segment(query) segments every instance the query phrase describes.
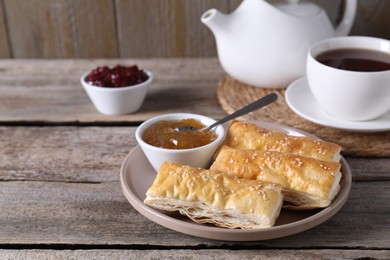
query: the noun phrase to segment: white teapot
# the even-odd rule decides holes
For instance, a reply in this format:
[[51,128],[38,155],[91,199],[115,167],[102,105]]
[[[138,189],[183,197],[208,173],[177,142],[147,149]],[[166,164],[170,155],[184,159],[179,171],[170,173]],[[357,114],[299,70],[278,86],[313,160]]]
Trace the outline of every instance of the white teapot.
[[213,32],[215,37],[219,60],[225,72],[237,80],[250,85],[266,88],[283,88],[296,79],[305,75],[305,67],[307,51],[311,45],[318,41],[333,37],[347,35],[350,31],[356,14],[357,0],[345,0],[346,4],[341,22],[334,28],[324,10],[315,4],[309,3],[299,3],[299,0],[276,5],[272,5],[263,0],[244,0],[232,14],[224,14],[214,9],[207,10],[201,17],[201,21]]

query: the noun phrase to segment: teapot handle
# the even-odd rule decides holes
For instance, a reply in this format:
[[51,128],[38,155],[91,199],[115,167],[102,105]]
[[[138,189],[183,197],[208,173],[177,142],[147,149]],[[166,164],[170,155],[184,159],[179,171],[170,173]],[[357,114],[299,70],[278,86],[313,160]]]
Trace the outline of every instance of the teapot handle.
[[348,35],[351,29],[356,15],[357,7],[357,0],[346,0],[344,1],[345,5],[343,6],[345,6],[342,19],[338,25],[335,30],[335,37],[340,36],[344,36]]

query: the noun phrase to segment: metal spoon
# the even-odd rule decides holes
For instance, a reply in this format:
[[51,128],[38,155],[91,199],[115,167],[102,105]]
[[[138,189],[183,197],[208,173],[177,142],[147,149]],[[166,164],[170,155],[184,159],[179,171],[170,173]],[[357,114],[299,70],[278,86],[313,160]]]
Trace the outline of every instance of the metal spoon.
[[203,128],[199,129],[192,126],[180,126],[175,128],[174,130],[177,131],[197,131],[195,130],[202,131],[209,130],[215,127],[216,126],[243,115],[265,106],[277,100],[278,96],[276,93],[271,93],[244,107],[225,117],[208,126],[206,126]]

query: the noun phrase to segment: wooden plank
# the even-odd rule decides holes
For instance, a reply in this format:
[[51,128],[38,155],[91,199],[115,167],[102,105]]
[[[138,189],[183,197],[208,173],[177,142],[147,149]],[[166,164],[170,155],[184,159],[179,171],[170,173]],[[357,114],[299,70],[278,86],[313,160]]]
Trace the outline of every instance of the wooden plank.
[[167,250],[98,250],[93,250],[0,250],[0,258],[5,259],[93,259],[98,260],[103,259],[197,259],[200,257],[205,260],[226,259],[234,260],[249,259],[265,259],[274,260],[297,259],[331,259],[335,260],[342,259],[384,259],[388,258],[390,254],[390,250],[344,250],[340,249],[330,250],[321,250],[317,249],[309,250],[268,250],[264,249],[250,250],[209,249],[199,250],[187,250],[183,249],[175,250],[173,249]]
[[222,11],[227,11],[228,5],[226,0],[209,1],[205,0],[191,1],[174,0],[164,1],[155,1],[151,0],[137,1],[117,0],[117,7],[119,47],[121,57],[203,57],[216,56],[215,42],[212,34],[206,26],[201,23],[200,18],[205,11],[212,8],[216,8]]
[[[74,182],[90,182],[119,181],[119,169],[127,153],[137,145],[134,135],[136,127],[0,127],[0,181],[51,181]],[[347,157],[352,171],[354,181],[390,181],[389,171],[390,158],[359,158]]]
[[103,127],[33,127],[29,128],[21,127],[12,128],[0,127],[0,180],[8,181],[13,180],[83,182],[119,181],[119,169],[125,157],[132,148],[136,145],[136,141],[134,137],[135,127],[117,127],[113,128]]
[[8,43],[7,27],[6,20],[6,15],[3,8],[2,2],[0,2],[0,58],[10,58],[11,56],[10,47]]
[[63,246],[69,245],[75,247],[84,245],[95,246],[126,246],[139,247],[152,249],[158,246],[171,247],[193,247],[208,248],[221,246],[225,248],[306,249],[320,248],[325,249],[337,248],[389,250],[390,240],[390,219],[388,215],[390,208],[388,201],[390,194],[390,182],[358,182],[353,184],[349,199],[341,211],[324,223],[314,228],[298,234],[283,238],[266,241],[250,242],[243,243],[239,242],[216,241],[194,237],[169,230],[150,221],[133,209],[124,197],[118,182],[87,183],[73,183],[30,181],[8,181],[0,183],[0,202],[1,206],[0,217],[0,244],[1,248],[28,245],[30,249],[40,245]]
[[[206,59],[151,59],[137,60],[133,59],[119,60],[63,60],[54,62],[45,60],[0,60],[0,118],[0,122],[39,122],[70,123],[87,122],[91,123],[102,122],[138,122],[143,121],[153,116],[165,113],[182,112],[190,112],[202,114],[217,118],[227,115],[220,107],[216,98],[216,85],[224,73],[216,58]],[[118,63],[128,65],[138,64],[140,67],[149,69],[154,73],[155,79],[140,110],[132,115],[112,116],[103,115],[97,112],[79,82],[80,76],[85,72],[102,65],[114,65]]]
[[378,180],[389,181],[390,179],[390,158],[371,158],[363,157],[365,158],[351,157],[346,157],[346,159],[349,164],[350,165],[354,181],[369,181],[374,179],[380,181]]
[[4,8],[7,15],[7,22],[10,40],[14,58],[72,58],[95,57],[108,58],[117,56],[115,22],[113,1],[109,0],[86,0],[82,1],[72,0],[44,1],[4,0]]
[[[216,8],[226,13],[233,11],[241,1],[237,0],[225,0],[209,1],[205,0],[191,1],[171,0],[167,1],[139,0],[120,0],[116,1],[106,0],[87,0],[83,1],[71,0],[46,1],[38,0],[29,1],[17,0],[3,0],[0,9],[0,58],[12,57],[17,58],[65,58],[164,57],[209,57],[217,55],[213,34],[199,21],[203,12],[211,8]],[[358,10],[351,35],[366,35],[390,39],[390,29],[387,12],[390,7],[390,1],[370,0],[360,0]],[[332,22],[336,23],[340,16],[341,0],[334,1],[316,0],[316,2],[325,9]]]
[[[385,38],[386,39],[390,39],[390,23],[389,19],[390,1],[374,0],[359,0],[357,11],[352,29],[350,35],[361,35]],[[315,3],[326,11],[327,15],[333,24],[336,26],[341,18],[343,9],[344,1],[340,0],[334,0],[330,1],[326,0],[313,0],[309,2]],[[238,0],[229,0],[229,6],[230,12],[236,9],[237,7],[242,1]],[[267,2],[274,3],[281,2],[278,0],[270,0]]]
[[[235,10],[242,1],[235,0],[223,1],[195,1],[189,2],[177,0],[161,1],[158,3],[152,0],[144,1],[131,1],[119,0],[117,9],[118,29],[118,39],[121,57],[203,57],[216,56],[215,39],[213,35],[199,20],[203,12],[211,8],[215,8],[225,13],[229,13]],[[356,16],[355,24],[352,30],[352,34],[357,35],[370,35],[379,37],[388,38],[390,33],[389,26],[389,19],[386,13],[390,4],[388,1],[370,1],[360,1],[359,9]],[[337,24],[341,16],[343,5],[341,0],[334,1],[316,0],[317,4],[323,8],[326,12],[333,24]]]
[[360,0],[359,3],[357,13],[357,17],[352,28],[351,35],[363,35],[368,36],[379,37],[384,38],[390,40],[390,18],[389,20],[390,1],[372,0]]
[[[350,35],[368,36],[379,37],[387,39],[390,39],[390,22],[388,17],[390,8],[390,1],[374,0],[359,0],[358,3],[357,10],[355,18],[354,23],[351,30]],[[328,16],[335,26],[341,18],[342,14],[344,1],[340,0],[326,1],[328,0],[316,0],[314,1],[326,11]]]

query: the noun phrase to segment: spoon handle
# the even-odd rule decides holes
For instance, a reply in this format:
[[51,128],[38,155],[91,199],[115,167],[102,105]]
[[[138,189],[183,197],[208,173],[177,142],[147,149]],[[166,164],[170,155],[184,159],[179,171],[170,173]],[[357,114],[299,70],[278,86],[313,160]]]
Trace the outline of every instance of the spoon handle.
[[244,107],[225,117],[221,119],[201,130],[206,130],[211,129],[216,126],[220,124],[224,123],[235,118],[246,114],[260,108],[265,106],[277,100],[278,96],[276,93],[271,93]]

